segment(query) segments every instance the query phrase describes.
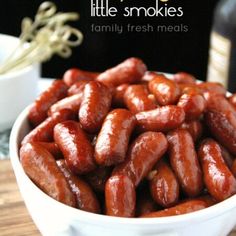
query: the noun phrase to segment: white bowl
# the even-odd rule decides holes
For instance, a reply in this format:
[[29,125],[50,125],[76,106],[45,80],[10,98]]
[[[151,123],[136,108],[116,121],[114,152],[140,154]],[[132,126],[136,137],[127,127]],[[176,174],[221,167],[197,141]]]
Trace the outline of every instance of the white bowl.
[[[35,64],[22,69],[18,71],[11,72],[1,75],[0,76],[0,132],[5,130],[11,128],[15,120],[22,110],[28,105],[33,102],[37,94],[37,81],[40,76],[40,68],[39,64]],[[0,34],[0,64],[4,58],[8,57],[18,44],[20,39],[8,35]]]
[[28,177],[24,171],[19,160],[19,148],[20,142],[29,129],[27,118],[29,108],[26,108],[20,115],[16,121],[12,130],[10,141],[10,155],[12,164],[21,193],[25,201],[27,207],[35,223],[43,235],[50,236],[109,236],[181,236],[197,236],[201,235],[205,236],[226,236],[233,228],[236,223],[236,195],[222,202],[203,210],[184,215],[159,218],[149,218],[144,219],[136,218],[131,219],[127,218],[112,217],[90,213],[69,207],[53,199],[40,190]]

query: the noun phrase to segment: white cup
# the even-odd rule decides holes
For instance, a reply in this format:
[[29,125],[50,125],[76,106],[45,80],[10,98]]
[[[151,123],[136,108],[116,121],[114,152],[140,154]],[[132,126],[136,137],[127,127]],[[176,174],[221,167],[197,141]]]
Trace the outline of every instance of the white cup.
[[[0,76],[0,132],[5,130],[11,128],[15,120],[22,110],[34,100],[37,94],[37,82],[40,76],[40,64],[35,64],[22,69],[16,71],[7,73]],[[15,48],[19,42],[18,38],[6,35],[0,34],[0,64]]]

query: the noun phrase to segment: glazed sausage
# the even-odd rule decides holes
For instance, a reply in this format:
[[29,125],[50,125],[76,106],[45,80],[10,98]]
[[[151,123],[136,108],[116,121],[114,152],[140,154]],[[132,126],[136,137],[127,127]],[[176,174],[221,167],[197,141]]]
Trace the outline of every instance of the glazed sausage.
[[25,136],[22,142],[22,144],[24,144],[30,142],[52,142],[53,140],[53,132],[54,126],[58,123],[62,122],[66,120],[73,120],[76,118],[75,117],[72,111],[68,109],[63,109],[58,112],[54,113],[39,125],[35,128],[28,134]]
[[122,84],[118,86],[117,86],[114,91],[114,94],[112,100],[112,106],[115,107],[123,107],[125,106],[124,99],[124,95],[126,91],[126,90],[129,86],[129,84]]
[[110,84],[114,86],[116,86],[127,83],[129,83],[127,84],[139,82],[146,71],[147,70],[146,66],[143,62],[143,61],[137,58],[129,58],[124,61],[118,65],[112,68],[107,70],[99,75],[97,78],[97,80],[106,84]]
[[178,85],[181,91],[182,96],[184,94],[196,94],[203,95],[201,89],[196,86],[195,84],[191,84],[187,83],[188,84],[183,83],[179,84]]
[[189,200],[179,204],[173,207],[169,208],[163,210],[150,213],[142,215],[141,217],[147,218],[160,217],[174,216],[184,214],[190,213],[196,211],[209,207],[209,205],[207,201],[203,200],[198,200]]
[[65,162],[65,160],[58,160],[57,163],[61,171],[64,175],[68,182],[72,191],[76,197],[77,207],[78,208],[85,211],[95,213],[100,213],[100,206],[95,194],[94,193],[91,188],[87,183],[77,176],[72,173],[68,168]]
[[127,107],[133,114],[144,111],[146,111],[154,109],[157,107],[153,101],[147,96],[149,95],[147,89],[144,85],[130,85],[126,90],[125,94],[124,95],[124,100]]
[[90,81],[85,87],[82,102],[79,111],[79,120],[83,129],[90,133],[94,133],[100,130],[102,123],[106,116],[109,111],[111,103],[112,97],[112,95],[108,87],[101,83],[96,81]]
[[91,81],[87,80],[81,80],[77,82],[72,85],[68,90],[68,96],[71,96],[77,94],[83,94],[84,89],[86,84],[87,84]]
[[202,142],[199,148],[198,154],[202,165],[204,177],[204,181],[209,193],[218,201],[223,201],[231,196],[236,193],[236,180],[225,163],[221,151],[220,146],[212,139],[207,139]]
[[40,145],[44,148],[49,152],[51,153],[51,155],[55,158],[53,159],[59,160],[57,159],[62,159],[64,158],[63,155],[58,146],[55,142],[38,142],[36,143]]
[[187,94],[183,94],[180,98],[177,105],[178,106],[183,108],[185,112],[186,116],[186,120],[189,121],[199,119],[199,118],[203,113],[204,112],[206,107],[206,103],[204,98],[202,95],[198,94],[189,93]]
[[154,102],[155,106],[155,107],[159,107],[159,105],[158,105],[154,95],[152,94],[148,94],[148,99],[152,101],[153,104]]
[[178,129],[178,130],[170,132],[167,137],[169,144],[169,155],[171,166],[175,173],[183,190],[189,197],[193,197],[198,196],[201,192],[203,188],[203,184],[202,173],[200,166],[195,149],[192,137],[189,132],[183,129]]
[[51,105],[52,105],[59,100],[65,97],[66,97],[68,88],[64,82],[60,80],[55,80],[48,89],[43,92],[35,101],[31,107],[29,111],[28,118],[30,122],[34,127],[38,125],[44,121],[47,117],[47,112]]
[[85,177],[85,178],[87,181],[92,187],[96,192],[104,192],[105,188],[105,184],[109,177],[110,177],[112,170],[110,167],[98,167],[97,169],[92,172],[88,173]]
[[236,178],[236,158],[233,162],[233,163],[231,167],[231,171],[235,178]]
[[216,199],[215,199],[210,195],[207,193],[205,194],[204,194],[196,199],[197,200],[204,200],[208,205],[209,206],[215,205],[217,203]]
[[226,93],[226,90],[222,84],[214,82],[204,82],[196,85],[198,86],[196,87],[200,88],[203,93],[208,92],[215,93],[213,94],[223,95],[223,97]]
[[192,137],[194,142],[198,140],[199,140],[202,135],[203,131],[203,127],[202,123],[198,120],[193,120],[195,121],[184,122],[180,127],[180,128],[185,129],[190,133]]
[[75,202],[75,197],[70,188],[65,178],[58,167],[54,158],[49,152],[40,145],[35,143],[28,143],[21,147],[20,152],[20,160],[23,168],[25,172],[36,185],[43,191],[51,197],[57,200],[70,206],[75,207],[76,203]]
[[132,181],[128,176],[122,175],[114,175],[116,176],[111,176],[106,183],[105,190],[105,192],[106,214],[110,216],[127,217],[134,217],[135,213],[135,209],[136,197],[135,187]]
[[207,105],[206,110],[209,111],[217,111],[221,113],[227,114],[227,116],[231,116],[231,114],[236,117],[236,111],[232,105],[230,103],[224,96],[215,94],[213,93],[205,93],[206,103]]
[[127,157],[124,162],[116,166],[113,171],[113,175],[122,174],[129,176],[133,181],[136,187],[140,182],[151,170],[159,159],[163,156],[166,151],[168,146],[166,137],[162,133],[152,132],[145,132],[137,137],[130,146]]
[[69,168],[73,173],[80,174],[84,174],[89,172],[95,169],[95,164],[93,154],[94,154],[94,150],[85,133],[81,128],[79,123],[74,121],[66,121],[56,125],[54,129],[54,139],[57,144],[62,152]]
[[171,105],[176,103],[177,102],[180,95],[180,90],[178,86],[174,81],[170,80],[166,77],[163,75],[155,75],[157,76],[148,83],[148,87],[151,93],[154,94],[156,99],[158,103],[159,104],[163,106],[166,105]]
[[223,145],[218,144],[220,147],[222,156],[225,162],[229,169],[231,169],[233,165],[234,158],[233,157],[228,151],[227,149],[222,146]]
[[52,105],[48,111],[48,115],[50,116],[54,113],[59,111],[63,109],[69,109],[73,111],[75,115],[76,113],[77,115],[83,96],[83,94],[76,94],[69,97],[67,97],[59,101]]
[[67,86],[71,86],[75,83],[79,81],[86,80],[88,81],[96,79],[99,74],[100,73],[94,72],[92,72],[81,70],[77,68],[71,68],[65,72],[63,76],[63,80]]
[[178,202],[179,196],[179,184],[177,179],[171,168],[163,161],[162,160],[158,162],[156,166],[152,172],[149,184],[150,186],[150,191],[153,199],[160,205],[164,207],[169,207],[174,205]]
[[227,114],[222,113],[217,111],[210,111],[206,113],[204,117],[205,122],[209,128],[211,133],[219,142],[221,144],[225,147],[234,155],[236,155],[236,122],[232,122],[235,120],[235,117],[228,118]]
[[191,84],[195,85],[196,83],[196,78],[192,75],[188,73],[184,72],[179,72],[173,75],[173,79],[176,83],[181,84]]
[[115,109],[109,113],[106,118],[102,126],[100,133],[99,133],[95,147],[95,159],[98,165],[107,166],[117,164],[124,161],[128,147],[130,136],[136,124],[136,120],[134,116],[133,116],[131,112],[125,109]]
[[185,118],[185,113],[183,109],[183,108],[173,105],[168,105],[170,106],[165,106],[157,108],[153,110],[141,112],[136,114],[137,124],[138,122],[138,128],[143,131],[147,131],[166,132],[173,129],[177,128],[184,122]]
[[152,71],[146,71],[141,80],[142,83],[146,83],[151,81],[152,80],[158,75],[161,75],[156,72]]

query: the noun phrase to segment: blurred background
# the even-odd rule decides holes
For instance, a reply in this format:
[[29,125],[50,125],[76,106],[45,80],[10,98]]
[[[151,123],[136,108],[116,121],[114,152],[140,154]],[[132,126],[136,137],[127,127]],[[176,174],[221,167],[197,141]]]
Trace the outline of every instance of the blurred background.
[[[150,70],[154,70],[174,73],[178,71],[186,71],[191,73],[201,80],[205,80],[207,68],[208,56],[209,40],[214,8],[218,1],[214,0],[199,1],[195,0],[191,1],[187,0],[168,0],[172,6],[183,6],[184,16],[180,18],[169,18],[152,17],[142,18],[138,17],[126,18],[120,15],[114,18],[94,18],[90,16],[90,7],[91,5],[89,0],[58,0],[53,2],[55,2],[59,11],[75,11],[80,13],[80,20],[72,25],[79,28],[84,35],[84,41],[82,45],[77,48],[73,49],[73,55],[67,60],[54,56],[50,62],[44,63],[42,76],[47,77],[60,78],[67,69],[73,67],[78,67],[82,69],[96,71],[102,71],[107,68],[115,65],[128,57],[134,56],[142,58],[146,63]],[[9,35],[19,36],[20,32],[21,19],[26,16],[33,17],[38,7],[44,1],[36,0],[8,0],[1,2],[0,13],[0,33],[11,34]],[[120,34],[113,32],[92,32],[91,27],[92,24],[102,25],[113,24],[126,25],[129,23],[143,25],[149,23],[154,26],[161,25],[176,25],[183,24],[188,26],[188,32],[179,32],[175,33],[171,32],[127,33]],[[155,5],[155,0],[123,0],[123,4],[135,6],[151,6]],[[119,0],[108,0],[118,7],[122,5]]]

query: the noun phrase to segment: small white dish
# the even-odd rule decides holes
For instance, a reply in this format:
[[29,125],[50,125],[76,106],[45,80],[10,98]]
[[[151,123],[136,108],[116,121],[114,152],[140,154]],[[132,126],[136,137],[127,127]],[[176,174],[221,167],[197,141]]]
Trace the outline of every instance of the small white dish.
[[[33,102],[37,95],[37,82],[40,76],[40,64],[35,64],[19,70],[1,75],[0,76],[0,132],[5,130],[11,128],[15,120],[22,110],[28,105]],[[7,35],[0,34],[0,64],[3,60],[3,59],[10,55],[11,53],[19,43],[19,39],[15,37]]]
[[[0,132],[0,160],[4,159],[8,159],[9,157],[9,140],[10,130],[5,130],[7,131]],[[51,84],[53,80],[54,79],[45,78],[41,78],[38,80],[37,87],[37,95],[38,95],[47,89]]]

